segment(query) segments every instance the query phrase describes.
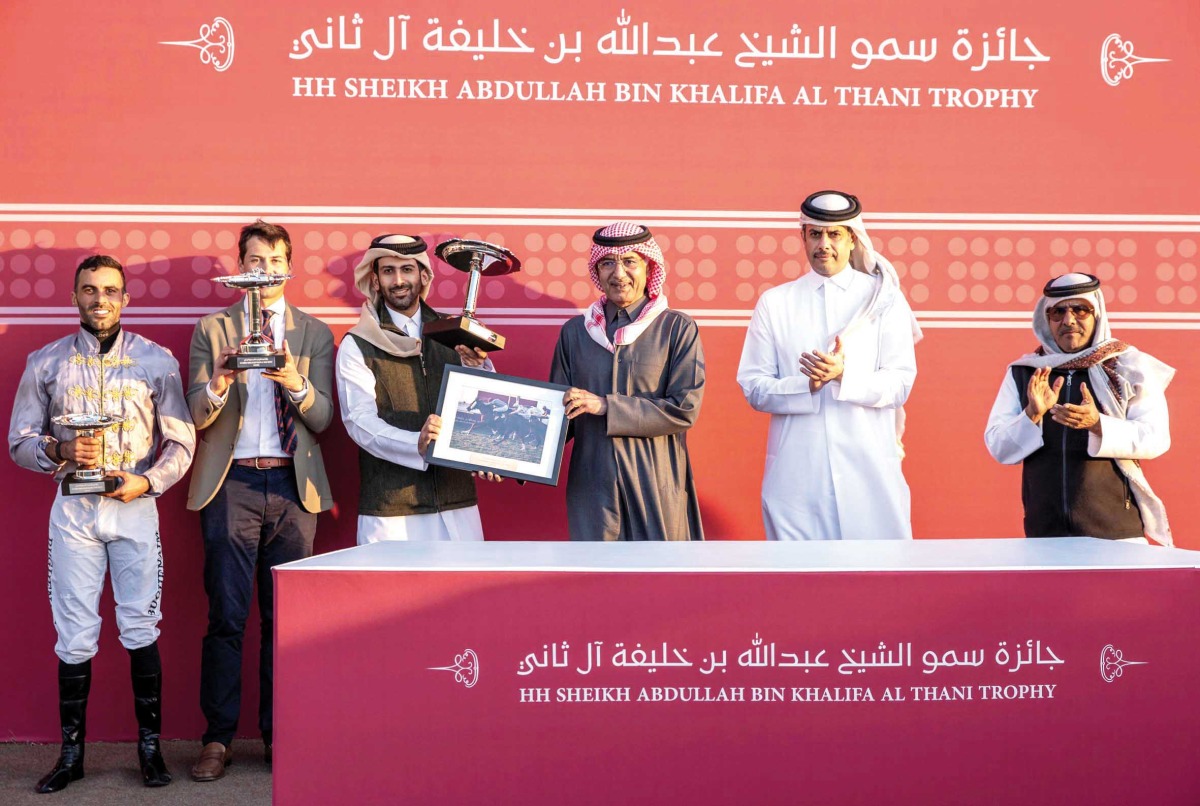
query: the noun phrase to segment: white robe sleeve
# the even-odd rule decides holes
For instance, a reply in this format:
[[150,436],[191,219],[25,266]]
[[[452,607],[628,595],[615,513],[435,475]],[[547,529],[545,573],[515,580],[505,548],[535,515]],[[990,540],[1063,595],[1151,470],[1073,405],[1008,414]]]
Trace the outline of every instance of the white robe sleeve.
[[897,408],[904,405],[915,381],[916,373],[915,348],[913,339],[911,310],[901,299],[883,314],[880,326],[877,364],[873,371],[850,363],[845,367],[840,381],[832,385],[833,395],[838,401],[876,408]]
[[1091,457],[1138,460],[1154,459],[1166,452],[1170,446],[1169,416],[1164,390],[1156,385],[1142,384],[1136,390],[1128,406],[1125,420],[1100,414],[1102,435],[1089,432],[1088,452]]
[[984,438],[989,452],[996,461],[1005,464],[1018,464],[1043,445],[1042,427],[1029,419],[1020,403],[1020,397],[1012,371],[1008,369],[989,416]]
[[769,309],[769,297],[763,297],[756,306],[747,333],[737,374],[737,380],[749,404],[756,410],[772,414],[810,414],[819,411],[818,398],[811,393],[808,378],[797,370],[796,374],[784,376],[778,364],[776,342],[783,337],[772,322]]
[[378,415],[378,405],[375,391],[376,379],[366,365],[361,352],[353,337],[347,336],[342,341],[338,350],[336,362],[337,385],[342,419],[348,434],[355,443],[372,455],[398,465],[424,471],[429,467],[417,449],[419,432],[404,430],[388,424]]

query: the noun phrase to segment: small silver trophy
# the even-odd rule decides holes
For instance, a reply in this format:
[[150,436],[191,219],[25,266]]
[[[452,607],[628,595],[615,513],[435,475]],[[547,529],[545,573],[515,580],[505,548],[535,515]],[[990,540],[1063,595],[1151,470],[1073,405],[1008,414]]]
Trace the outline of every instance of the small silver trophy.
[[[114,492],[120,485],[121,481],[119,477],[105,475],[102,459],[99,466],[80,466],[73,472],[64,476],[61,485],[63,495],[75,495]],[[63,414],[52,418],[53,423],[76,432],[77,436],[94,437],[97,432],[124,421],[124,417],[100,413]]]
[[278,286],[292,278],[291,274],[271,274],[257,269],[246,273],[212,278],[213,282],[219,283],[229,288],[247,291],[249,302],[250,333],[239,345],[238,353],[229,357],[226,362],[226,368],[237,370],[254,369],[280,369],[286,364],[286,356],[276,351],[273,344],[262,332],[263,321],[260,289]]
[[425,336],[451,347],[461,344],[487,352],[502,350],[506,339],[486,326],[476,318],[475,311],[482,276],[498,276],[519,271],[521,264],[514,254],[503,247],[482,241],[459,239],[451,239],[438,245],[435,251],[436,256],[457,270],[470,273],[462,316],[446,317],[424,325]]

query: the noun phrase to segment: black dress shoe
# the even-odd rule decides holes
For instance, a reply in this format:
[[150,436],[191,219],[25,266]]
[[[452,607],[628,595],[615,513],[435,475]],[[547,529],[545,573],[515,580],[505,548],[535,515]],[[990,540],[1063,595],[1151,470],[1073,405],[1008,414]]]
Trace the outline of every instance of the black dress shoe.
[[268,767],[272,767],[273,757],[273,745],[270,743],[264,743],[264,759],[265,763]]
[[83,744],[77,745],[63,745],[59,759],[52,770],[37,783],[36,792],[43,794],[57,792],[66,788],[71,781],[78,780],[84,778],[83,755]]

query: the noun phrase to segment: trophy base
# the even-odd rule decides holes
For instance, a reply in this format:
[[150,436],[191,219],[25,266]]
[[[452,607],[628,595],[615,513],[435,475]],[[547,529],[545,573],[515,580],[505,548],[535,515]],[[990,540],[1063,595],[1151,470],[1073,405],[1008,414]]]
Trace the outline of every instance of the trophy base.
[[262,355],[254,354],[239,354],[231,355],[225,362],[226,368],[236,370],[259,369],[279,369],[284,367],[286,363],[286,356],[281,353],[275,353]]
[[461,344],[488,352],[503,350],[505,343],[505,338],[471,317],[457,316],[426,323],[423,327],[423,335],[447,346],[454,347]]
[[74,474],[69,474],[61,481],[61,490],[63,495],[103,494],[115,492],[121,486],[121,478],[113,476],[106,476],[97,480],[77,478]]

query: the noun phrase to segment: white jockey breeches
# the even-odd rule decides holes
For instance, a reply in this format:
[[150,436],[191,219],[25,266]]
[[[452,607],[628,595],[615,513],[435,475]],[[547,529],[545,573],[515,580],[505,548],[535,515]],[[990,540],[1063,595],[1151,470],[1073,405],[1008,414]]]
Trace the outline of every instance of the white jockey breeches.
[[94,495],[64,496],[59,492],[50,514],[48,590],[57,637],[55,652],[62,661],[73,664],[81,663],[96,655],[101,625],[99,606],[106,570],[110,574],[115,603],[115,615],[122,645],[131,651],[151,644],[159,637],[163,565],[156,500],[144,496],[127,503]]

